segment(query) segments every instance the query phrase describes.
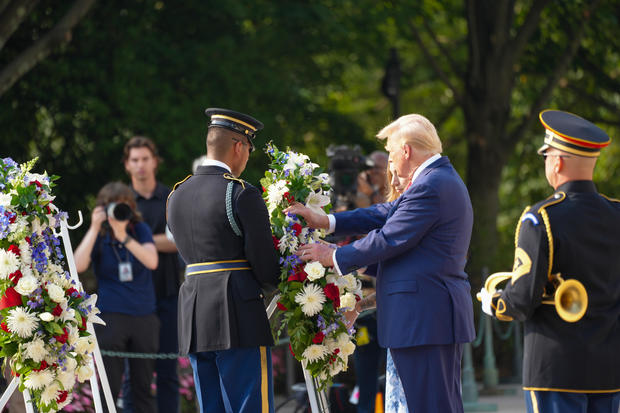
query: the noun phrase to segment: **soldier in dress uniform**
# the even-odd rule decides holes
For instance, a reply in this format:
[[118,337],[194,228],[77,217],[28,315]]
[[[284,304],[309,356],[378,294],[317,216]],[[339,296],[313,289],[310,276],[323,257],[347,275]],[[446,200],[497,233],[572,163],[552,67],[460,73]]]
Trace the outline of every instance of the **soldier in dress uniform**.
[[196,390],[202,412],[268,413],[273,411],[272,369],[270,347],[274,344],[263,301],[263,289],[273,289],[279,280],[279,264],[272,240],[267,209],[258,189],[239,178],[254,148],[253,139],[263,124],[250,116],[226,109],[210,108],[205,113],[211,118],[207,136],[207,159],[192,175],[176,185],[168,198],[167,213],[168,225],[182,257],[187,264],[185,280],[179,292],[179,349],[181,354],[188,354],[194,371]]
[[[493,292],[483,288],[479,296],[484,311],[504,321],[515,319],[525,322],[525,348],[523,374],[523,385],[528,413],[542,412],[618,413],[620,403],[620,260],[620,203],[597,192],[592,176],[596,161],[601,149],[610,143],[609,135],[589,121],[570,113],[554,110],[547,110],[540,113],[540,119],[546,130],[543,146],[538,150],[545,160],[545,172],[548,182],[555,190],[555,194],[524,211],[517,226],[515,259],[512,272],[504,273],[508,277],[504,289]],[[582,285],[569,293],[560,293],[562,283]],[[574,301],[572,305],[560,303],[557,310],[553,304],[561,298]]]

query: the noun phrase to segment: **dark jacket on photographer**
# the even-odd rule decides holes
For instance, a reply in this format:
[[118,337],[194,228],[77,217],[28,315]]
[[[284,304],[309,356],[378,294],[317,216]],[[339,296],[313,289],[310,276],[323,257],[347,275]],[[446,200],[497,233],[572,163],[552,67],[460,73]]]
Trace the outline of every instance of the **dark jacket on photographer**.
[[[233,177],[228,170],[220,165],[199,166],[195,174],[178,183],[168,199],[167,214],[168,224],[181,255],[187,264],[186,278],[179,291],[179,349],[181,354],[274,344],[263,301],[264,296],[261,290],[274,287],[279,280],[279,266],[271,235],[267,209],[258,189],[244,181]],[[192,264],[205,263],[222,263],[232,265],[232,269],[192,274]],[[229,209],[231,216],[227,215],[227,191],[229,187],[231,192]]]

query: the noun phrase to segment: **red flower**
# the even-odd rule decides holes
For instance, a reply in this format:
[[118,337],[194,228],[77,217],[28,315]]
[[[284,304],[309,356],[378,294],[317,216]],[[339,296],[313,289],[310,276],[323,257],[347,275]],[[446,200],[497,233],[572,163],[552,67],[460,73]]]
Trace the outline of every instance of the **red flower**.
[[294,269],[295,273],[293,275],[289,276],[288,281],[295,281],[304,282],[307,278],[307,274],[301,267],[297,267]]
[[360,301],[361,299],[361,297],[357,295],[354,295],[356,302]]
[[50,208],[49,205],[45,205],[45,209],[47,214],[51,214],[52,213]]
[[8,328],[7,324],[5,322],[1,322],[3,323],[0,323],[0,328],[4,331],[8,333],[11,333]]
[[68,391],[61,391],[60,394],[57,399],[57,403],[61,403],[65,402],[68,396]]
[[320,344],[322,343],[325,336],[323,332],[320,331],[316,333],[316,334],[312,340],[313,343],[316,344]]
[[295,357],[295,354],[292,349],[290,342],[289,343],[289,349],[291,354]]
[[9,275],[9,277],[16,286],[18,282],[22,277],[23,276],[20,270],[18,270],[13,273]]
[[8,249],[8,251],[13,253],[18,256],[20,256],[20,251],[18,246],[13,244],[11,244]]
[[0,300],[0,309],[8,308],[20,305],[22,305],[22,296],[12,287],[8,287],[5,292],[4,296]]
[[81,326],[78,327],[79,330],[86,330],[86,317],[85,317],[81,314],[80,313],[81,317]]
[[340,300],[339,291],[338,287],[334,284],[332,283],[328,283],[324,288],[324,290],[325,296],[333,301],[333,305],[335,310],[340,306]]
[[277,304],[276,304],[279,310],[280,309],[282,311],[286,311],[288,310],[281,302],[277,302]]
[[67,342],[68,338],[68,333],[67,329],[63,327],[64,334],[55,336],[54,337],[58,342],[63,343],[63,344]]
[[301,224],[297,223],[296,223],[292,225],[292,230],[295,236],[297,236],[301,233],[302,229],[302,228]]
[[52,314],[55,316],[60,316],[62,312],[62,308],[58,303],[55,308],[52,310]]
[[79,293],[74,287],[70,287],[70,288],[66,290],[66,294],[69,298],[74,293]]
[[274,247],[277,251],[279,248],[279,244],[280,240],[276,237],[273,234],[272,236]]
[[335,355],[336,355],[341,351],[337,348],[336,348],[333,353]]
[[35,371],[40,371],[48,367],[49,366],[47,362],[44,360],[42,360],[39,368],[37,369],[32,369]]
[[43,187],[42,186],[42,185],[38,180],[34,180],[36,181],[33,181],[30,183],[31,185],[34,184],[39,188]]
[[25,237],[26,242],[29,244],[31,244],[31,240],[30,237]]

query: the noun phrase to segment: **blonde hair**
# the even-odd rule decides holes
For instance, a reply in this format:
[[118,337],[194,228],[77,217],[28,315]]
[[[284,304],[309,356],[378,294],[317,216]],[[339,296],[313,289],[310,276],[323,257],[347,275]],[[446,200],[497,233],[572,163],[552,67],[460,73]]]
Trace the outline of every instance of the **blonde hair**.
[[388,164],[386,175],[387,183],[386,188],[386,202],[391,202],[395,200],[400,197],[401,193],[397,191],[395,187],[392,183],[393,174]]
[[386,126],[378,132],[377,139],[388,139],[388,143],[391,142],[402,145],[407,144],[419,150],[425,151],[431,154],[437,154],[442,152],[442,146],[441,141],[434,126],[428,119],[421,115],[417,114],[408,114],[401,117]]

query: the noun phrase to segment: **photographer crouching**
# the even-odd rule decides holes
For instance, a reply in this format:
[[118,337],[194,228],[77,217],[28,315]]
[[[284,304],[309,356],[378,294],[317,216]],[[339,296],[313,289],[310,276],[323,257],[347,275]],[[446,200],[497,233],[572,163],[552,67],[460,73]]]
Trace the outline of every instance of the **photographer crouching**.
[[[158,256],[150,229],[142,220],[136,206],[135,196],[131,188],[120,182],[111,182],[101,188],[96,199],[96,206],[91,215],[91,225],[75,252],[75,261],[78,272],[85,272],[92,262],[93,270],[98,282],[98,306],[107,325],[95,327],[100,348],[107,350],[148,353],[158,352],[159,322],[155,314],[156,306],[151,270],[158,266]],[[129,362],[133,404],[136,413],[156,411],[155,401],[149,392],[155,364],[153,359],[131,358]],[[115,403],[119,394],[124,367],[124,359],[117,357],[103,357],[104,364]]]

